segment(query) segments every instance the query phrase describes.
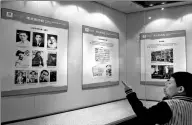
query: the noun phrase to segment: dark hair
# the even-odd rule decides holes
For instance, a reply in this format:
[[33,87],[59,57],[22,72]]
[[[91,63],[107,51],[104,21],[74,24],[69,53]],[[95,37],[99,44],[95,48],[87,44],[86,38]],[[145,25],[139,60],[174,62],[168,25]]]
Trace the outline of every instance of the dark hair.
[[47,70],[43,70],[42,69],[41,74],[44,72],[48,73],[49,76],[49,72]]
[[186,94],[186,96],[188,96],[192,97],[192,90],[191,92],[192,86],[192,74],[188,72],[176,72],[172,74],[171,77],[173,77],[175,80],[177,86],[180,87],[178,86],[183,86],[185,90]]
[[25,31],[20,31],[18,32],[20,36],[21,33],[25,33],[27,36],[27,32]]
[[18,76],[21,72],[22,76],[24,73],[22,71],[18,71]]
[[34,72],[36,76],[37,73],[35,71],[31,71],[30,74],[32,74]]
[[19,50],[16,52],[16,56],[19,56],[20,53],[23,54],[25,53]]
[[41,55],[41,51],[37,51],[35,54],[36,57],[39,52]]

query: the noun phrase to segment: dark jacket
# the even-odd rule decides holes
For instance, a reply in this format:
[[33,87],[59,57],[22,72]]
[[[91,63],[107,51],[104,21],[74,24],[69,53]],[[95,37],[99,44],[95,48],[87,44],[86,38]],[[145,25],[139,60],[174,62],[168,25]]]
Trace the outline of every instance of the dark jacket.
[[32,46],[37,47],[44,47],[44,42],[39,43],[39,46],[35,40],[32,44]]
[[135,92],[131,92],[126,95],[128,96],[126,96],[129,102],[132,107],[132,108],[136,115],[137,116],[132,124],[137,125],[141,125],[139,124],[146,125],[154,125],[158,123],[159,124],[163,124],[168,123],[172,116],[172,112],[169,106],[166,102],[162,101],[151,107],[147,109],[137,97]]
[[163,100],[155,105],[147,109],[137,97],[135,92],[132,91],[132,89],[130,89],[126,91],[127,96],[126,96],[131,106],[137,117],[133,119],[131,124],[129,125],[154,125],[158,124],[163,125],[161,124],[172,125],[176,125],[174,124],[178,123],[178,125],[192,125],[191,117],[192,115],[192,108],[191,110],[192,104],[192,99],[191,97],[183,96],[174,96],[171,98],[166,98],[168,97],[163,98]]
[[43,58],[41,57],[34,57],[32,60],[32,66],[41,66],[39,65],[44,66]]

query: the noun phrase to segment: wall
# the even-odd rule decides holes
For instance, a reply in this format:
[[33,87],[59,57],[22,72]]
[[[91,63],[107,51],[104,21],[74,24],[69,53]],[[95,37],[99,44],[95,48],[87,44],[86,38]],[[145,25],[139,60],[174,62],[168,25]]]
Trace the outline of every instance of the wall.
[[82,51],[82,25],[86,25],[107,30],[111,31],[118,32],[120,36],[120,80],[125,80],[126,78],[126,39],[126,15],[111,9],[105,7],[93,2],[69,2],[65,1],[61,2],[52,1],[54,2],[46,1],[3,1],[2,4],[2,8],[6,8],[24,12],[30,13],[62,20],[69,22],[69,31],[68,54],[68,91],[65,93],[50,94],[38,95],[32,95],[16,97],[10,97],[2,98],[2,107],[1,105],[2,113],[2,122],[10,121],[20,119],[43,115],[58,112],[84,107],[107,102],[124,98],[125,96],[124,90],[122,85],[112,87],[104,88],[89,90],[82,90]]
[[[132,13],[127,15],[127,68],[127,80],[133,81],[133,84],[131,81],[130,83],[136,90],[138,94],[139,98],[145,98],[153,100],[161,100],[164,95],[162,89],[162,87],[150,86],[146,86],[140,85],[140,50],[139,35],[141,32],[145,33],[156,32],[167,31],[182,30],[186,30],[186,49],[187,67],[187,71],[191,72],[192,74],[192,55],[191,57],[192,49],[192,8],[191,10],[192,6],[190,3],[190,5],[186,5],[182,6],[166,8],[162,11],[161,9],[157,9],[143,12]],[[148,18],[151,17],[151,19]]]

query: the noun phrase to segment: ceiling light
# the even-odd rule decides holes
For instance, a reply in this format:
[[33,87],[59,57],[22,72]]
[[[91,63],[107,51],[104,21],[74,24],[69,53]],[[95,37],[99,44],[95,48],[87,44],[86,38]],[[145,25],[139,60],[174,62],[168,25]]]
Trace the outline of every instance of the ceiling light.
[[148,5],[151,6],[153,6],[153,4]]

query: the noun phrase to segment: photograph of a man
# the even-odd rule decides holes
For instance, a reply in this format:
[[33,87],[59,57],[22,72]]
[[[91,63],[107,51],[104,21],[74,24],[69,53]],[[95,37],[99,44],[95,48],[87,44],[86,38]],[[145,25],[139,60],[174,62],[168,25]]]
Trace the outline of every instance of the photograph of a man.
[[40,74],[39,81],[40,83],[45,82],[49,82],[49,72],[46,70],[42,70]]
[[56,53],[48,53],[48,55],[47,66],[56,66],[57,58],[56,59],[57,55]]
[[43,33],[33,32],[33,41],[32,46],[35,47],[44,47],[44,34]]
[[38,72],[34,70],[32,70],[28,72],[27,81],[27,83],[37,83],[38,81]]
[[38,51],[34,50],[31,52],[33,53],[32,64],[33,67],[43,67],[44,65],[43,59],[41,53],[42,55],[43,51],[40,51],[36,50]]
[[57,35],[47,34],[47,48],[52,49],[56,49],[57,47]]
[[30,46],[30,31],[18,30],[16,32],[16,45],[19,46]]
[[30,51],[28,50],[17,50],[16,52],[16,56],[15,67],[28,67],[29,65],[29,59]]
[[16,70],[15,73],[15,84],[25,84],[26,82],[26,72],[21,70]]

